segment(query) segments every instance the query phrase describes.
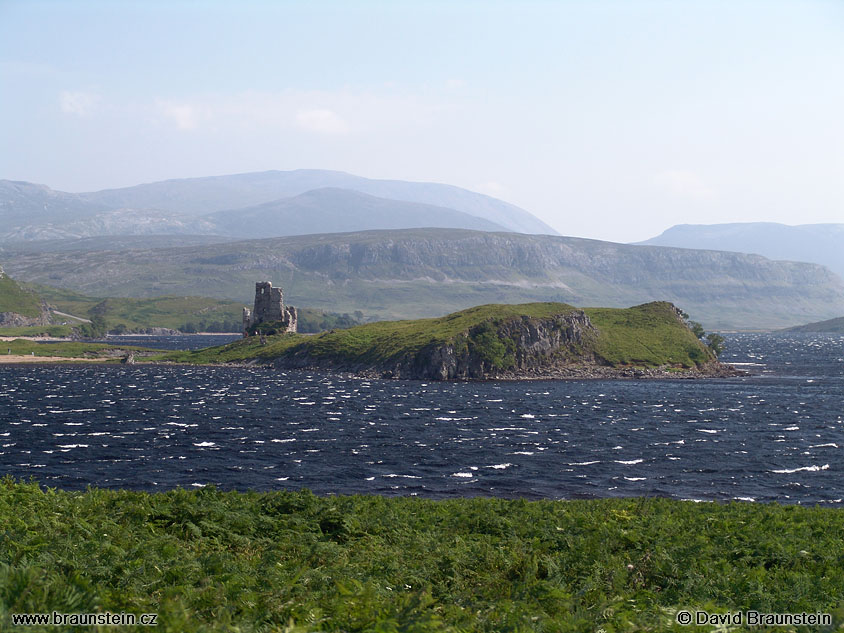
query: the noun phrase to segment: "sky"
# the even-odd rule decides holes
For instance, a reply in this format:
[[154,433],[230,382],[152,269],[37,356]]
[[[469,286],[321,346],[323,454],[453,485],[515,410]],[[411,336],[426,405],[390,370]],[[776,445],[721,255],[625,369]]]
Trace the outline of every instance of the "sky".
[[367,177],[448,183],[495,196],[526,209],[564,235],[627,242],[648,239],[675,224],[767,221],[791,224],[844,222],[844,4],[841,0],[495,1],[182,1],[0,0],[0,178],[34,182],[74,193],[168,179],[270,170],[336,169]]

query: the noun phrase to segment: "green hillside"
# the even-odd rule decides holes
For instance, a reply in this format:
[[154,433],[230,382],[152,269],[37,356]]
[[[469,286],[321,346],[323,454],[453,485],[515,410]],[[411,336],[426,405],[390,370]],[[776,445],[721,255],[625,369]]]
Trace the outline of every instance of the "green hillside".
[[37,294],[20,287],[16,281],[9,277],[0,268],[0,313],[7,312],[15,313],[26,317],[35,318],[39,316],[41,312],[41,303]]
[[397,364],[419,364],[426,353],[443,348],[451,349],[457,355],[471,356],[485,362],[490,370],[507,371],[517,368],[519,336],[516,330],[523,326],[548,333],[549,337],[572,324],[565,319],[587,317],[591,323],[571,345],[553,352],[539,362],[592,363],[612,367],[671,367],[690,369],[714,361],[714,356],[685,325],[671,304],[658,302],[625,309],[592,308],[582,311],[563,303],[537,303],[514,305],[484,305],[433,319],[376,322],[314,336],[286,335],[248,338],[224,346],[189,352],[171,353],[164,358],[171,361],[205,363],[259,361],[293,365],[305,358],[307,364],[346,370],[387,368]]

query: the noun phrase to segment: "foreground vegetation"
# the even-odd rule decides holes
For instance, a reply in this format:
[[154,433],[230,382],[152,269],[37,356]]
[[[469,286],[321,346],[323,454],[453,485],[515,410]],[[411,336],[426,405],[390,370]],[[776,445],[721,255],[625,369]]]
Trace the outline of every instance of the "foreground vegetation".
[[[450,344],[457,348],[466,344],[481,354],[497,367],[507,369],[513,361],[512,341],[497,334],[499,325],[516,320],[542,320],[572,313],[577,308],[563,303],[532,303],[519,305],[493,304],[475,307],[438,318],[400,321],[381,321],[313,336],[284,335],[260,338],[252,337],[224,346],[189,352],[177,352],[164,356],[167,360],[198,363],[268,361],[306,353],[310,359],[335,361],[339,364],[355,364],[384,365],[432,346]],[[598,331],[594,340],[585,341],[580,352],[584,359],[593,356],[603,363],[614,367],[631,366],[647,367],[672,366],[690,368],[714,360],[713,354],[676,314],[670,303],[656,302],[625,309],[601,308],[585,308],[585,312]]]
[[792,612],[834,612],[836,626],[844,622],[844,569],[840,547],[844,513],[836,509],[754,504],[693,503],[660,499],[615,499],[580,501],[529,501],[479,498],[438,501],[370,496],[318,497],[306,491],[259,493],[223,492],[210,488],[154,494],[96,489],[80,492],[48,490],[7,478],[0,485],[0,628],[9,630],[9,613],[57,611],[64,612],[158,613],[160,632],[227,631],[385,631],[696,631],[713,627],[680,627],[673,622],[677,610]]

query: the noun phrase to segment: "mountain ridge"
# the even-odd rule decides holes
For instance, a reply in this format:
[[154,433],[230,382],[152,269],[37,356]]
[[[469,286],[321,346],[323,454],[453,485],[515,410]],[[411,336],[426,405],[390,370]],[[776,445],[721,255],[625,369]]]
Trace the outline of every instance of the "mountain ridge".
[[349,314],[355,310],[381,318],[413,318],[437,316],[479,304],[555,301],[581,306],[626,307],[654,301],[671,301],[710,329],[776,328],[831,318],[844,313],[844,282],[827,269],[815,264],[771,261],[759,255],[620,244],[579,238],[472,231],[460,229],[409,229],[312,235],[144,250],[35,253],[15,252],[6,265],[20,280],[69,288],[96,295],[127,296],[186,295],[217,296],[249,301],[255,280],[268,279],[283,287],[289,303]]
[[325,187],[307,191],[296,196],[271,201],[254,206],[216,212],[201,217],[211,222],[215,227],[222,228],[226,235],[254,238],[269,235],[277,236],[300,235],[319,233],[321,227],[331,226],[333,232],[349,232],[367,230],[432,227],[447,228],[465,228],[489,231],[508,231],[505,227],[479,217],[451,209],[423,203],[392,200],[355,191],[331,187]]
[[[385,179],[371,179],[339,171],[311,169],[299,169],[287,171],[272,170],[217,176],[173,179],[114,189],[78,194],[89,200],[114,207],[148,207],[180,212],[199,214],[260,204],[281,198],[295,196],[310,190],[327,187],[348,189],[383,198],[434,205],[453,209],[495,222],[513,231],[531,233],[556,234],[555,230],[525,210],[496,198],[449,184]],[[229,204],[233,192],[248,202],[244,204]],[[137,196],[142,194],[146,204],[140,204]],[[172,199],[180,195],[180,206]],[[199,209],[197,199],[206,201]]]
[[778,260],[802,261],[824,265],[844,279],[844,251],[841,247],[844,242],[844,224],[833,223],[792,225],[770,222],[750,222],[746,223],[700,224],[684,224],[672,226],[660,235],[636,244],[753,253]]

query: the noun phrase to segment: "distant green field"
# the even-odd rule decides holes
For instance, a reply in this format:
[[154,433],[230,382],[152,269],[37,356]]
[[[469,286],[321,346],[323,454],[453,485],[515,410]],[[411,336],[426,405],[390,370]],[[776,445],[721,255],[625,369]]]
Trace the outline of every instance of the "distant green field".
[[42,357],[67,357],[72,358],[77,357],[104,360],[104,361],[121,359],[130,351],[155,353],[151,350],[135,346],[118,346],[99,343],[92,343],[75,341],[44,344],[24,339],[16,339],[11,341],[0,341],[0,355],[20,355]]
[[7,327],[0,328],[0,336],[9,337],[19,336],[24,337],[35,337],[44,336],[61,338],[62,337],[70,337],[73,333],[73,327],[69,325],[50,325],[48,326]]
[[[500,341],[480,336],[466,338],[469,332],[486,323],[493,326],[511,319],[542,319],[570,313],[577,309],[563,303],[532,303],[513,305],[484,305],[433,319],[376,322],[314,336],[286,335],[268,337],[263,345],[255,336],[223,346],[190,352],[169,353],[163,358],[179,362],[211,363],[220,362],[266,361],[307,350],[309,357],[330,359],[339,363],[362,363],[375,365],[415,353],[427,346],[444,343],[486,345],[490,347],[489,355],[504,354],[502,362],[506,362],[506,350],[496,352],[495,347]],[[652,303],[625,309],[591,308],[584,310],[599,331],[597,337],[584,352],[595,354],[608,365],[653,367],[667,365],[690,368],[713,359],[711,352],[677,319],[669,303]]]
[[103,317],[110,329],[135,331],[153,327],[158,327],[188,331],[240,331],[243,303],[205,297],[183,297],[169,296],[140,299],[132,298],[107,298],[86,296],[69,290],[40,286],[32,286],[45,300],[62,312],[89,319],[95,316]]
[[349,496],[318,497],[308,492],[222,492],[211,488],[150,493],[91,488],[83,493],[44,489],[7,478],[0,483],[0,629],[44,633],[56,627],[10,627],[11,613],[158,613],[158,627],[119,629],[167,633],[236,632],[459,633],[622,631],[714,631],[714,627],[682,627],[675,620],[680,610],[720,613],[755,610],[766,613],[831,613],[833,627],[734,628],[730,631],[835,631],[844,621],[844,569],[839,538],[844,531],[844,513],[840,509],[744,503],[695,503],[655,498],[564,501],[480,498],[435,501],[409,497]]
[[[187,332],[240,332],[242,328],[242,310],[245,304],[237,301],[200,297],[167,296],[148,298],[107,298],[87,296],[70,290],[32,284],[27,287],[62,312],[87,319],[99,316],[105,319],[108,329],[114,331],[137,331],[155,327],[167,328]],[[363,315],[353,316],[306,308],[299,308],[299,331],[304,332],[316,332],[339,327],[348,327],[359,322]]]

